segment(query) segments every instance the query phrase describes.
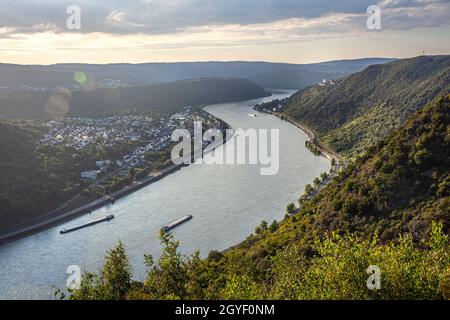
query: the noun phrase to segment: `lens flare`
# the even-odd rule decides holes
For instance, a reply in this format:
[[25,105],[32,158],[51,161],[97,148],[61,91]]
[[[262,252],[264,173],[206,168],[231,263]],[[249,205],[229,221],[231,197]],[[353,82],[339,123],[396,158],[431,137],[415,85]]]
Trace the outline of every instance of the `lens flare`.
[[85,72],[81,71],[76,71],[74,74],[74,81],[78,83],[79,84],[85,84],[87,80],[87,76]]

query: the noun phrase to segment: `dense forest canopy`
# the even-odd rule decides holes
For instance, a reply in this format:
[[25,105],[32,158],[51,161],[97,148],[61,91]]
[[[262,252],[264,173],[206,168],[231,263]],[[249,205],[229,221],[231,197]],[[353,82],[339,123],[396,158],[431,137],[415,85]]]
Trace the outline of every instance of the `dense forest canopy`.
[[338,152],[349,157],[360,155],[369,147],[373,146],[403,124],[409,116],[422,108],[438,96],[450,93],[450,56],[422,56],[415,58],[401,60],[381,65],[373,65],[361,72],[352,75],[340,80],[333,84],[329,83],[323,86],[316,85],[299,91],[289,100],[285,113],[300,122],[307,125],[316,131],[322,141]]

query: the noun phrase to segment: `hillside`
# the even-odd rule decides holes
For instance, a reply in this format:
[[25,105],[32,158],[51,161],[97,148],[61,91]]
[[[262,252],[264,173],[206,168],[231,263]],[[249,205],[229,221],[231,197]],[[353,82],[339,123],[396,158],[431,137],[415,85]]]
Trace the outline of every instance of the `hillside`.
[[60,150],[51,150],[47,148],[38,149],[37,144],[42,128],[23,128],[17,125],[1,121],[0,126],[0,174],[2,178],[0,182],[0,201],[1,205],[0,222],[0,229],[14,225],[37,216],[50,209],[59,201],[66,199],[71,190],[66,189],[78,180],[77,175],[71,174],[67,169],[74,165],[73,153],[67,154]]
[[[239,61],[221,62],[189,62],[167,63],[119,64],[107,64],[103,65],[87,64],[59,64],[46,66],[36,65],[24,66],[26,65],[0,64],[0,88],[4,86],[11,88],[17,88],[21,86],[37,86],[53,88],[74,85],[73,74],[77,71],[82,71],[86,73],[90,84],[97,86],[104,86],[112,80],[117,80],[126,85],[139,86],[199,78],[229,77],[251,79],[256,76],[275,72],[304,70],[312,73],[337,73],[350,74],[362,70],[370,65],[389,62],[395,59],[373,58],[366,59],[346,60],[333,61],[313,64],[295,64]],[[279,79],[280,88],[288,88],[282,84],[283,79]],[[293,82],[287,78],[286,85]]]
[[314,72],[303,70],[292,70],[287,71],[280,71],[263,74],[251,77],[250,79],[261,86],[265,88],[282,89],[302,89],[309,86],[322,82],[323,79],[332,80],[339,79],[349,74],[347,73]]
[[403,124],[407,118],[439,95],[450,93],[450,56],[422,56],[416,58],[401,60],[382,65],[371,66],[363,71],[340,80],[333,85],[310,87],[300,91],[292,97],[288,103],[285,113],[298,121],[307,125],[317,132],[321,140],[337,151],[351,157],[361,154],[368,147],[372,146]]
[[[450,95],[419,111],[408,120],[401,129],[395,132],[376,146],[371,148],[360,158],[321,192],[301,209],[300,216],[287,223],[291,228],[302,224],[316,233],[345,230],[372,233],[378,230],[381,240],[390,240],[402,233],[412,234],[416,240],[425,238],[430,229],[431,221],[444,221],[447,232],[450,226],[450,133],[448,129],[450,125]],[[312,235],[308,230],[304,230],[305,235]]]
[[248,80],[224,78],[206,79],[189,80],[143,87],[102,88],[93,90],[71,91],[64,89],[40,92],[24,91],[9,91],[0,93],[0,118],[7,119],[50,119],[63,116],[75,116],[96,117],[128,112],[149,112],[172,113],[187,105],[196,106],[206,104],[251,99],[266,96],[267,92],[256,84]]
[[[371,149],[311,200],[305,204],[297,214],[290,216],[280,223],[262,223],[256,235],[252,235],[240,245],[223,253],[211,252],[207,260],[201,260],[197,253],[187,258],[178,253],[178,244],[171,235],[161,234],[163,248],[162,256],[156,261],[147,255],[148,277],[142,284],[131,281],[131,270],[123,243],[108,253],[101,274],[85,274],[81,289],[73,294],[73,299],[383,299],[450,299],[450,245],[448,237],[450,222],[450,95],[439,99],[416,113],[401,128]],[[367,287],[367,267],[377,265],[382,273],[382,290],[370,291]]]

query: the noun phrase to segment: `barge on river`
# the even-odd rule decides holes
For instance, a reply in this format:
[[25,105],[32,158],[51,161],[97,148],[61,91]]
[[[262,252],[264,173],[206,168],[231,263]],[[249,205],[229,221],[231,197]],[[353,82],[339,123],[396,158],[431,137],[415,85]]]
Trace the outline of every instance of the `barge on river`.
[[191,215],[187,215],[169,224],[163,226],[162,229],[164,232],[168,232],[181,225],[187,222],[192,219],[193,219],[193,216]]
[[70,228],[65,228],[60,231],[60,234],[65,234],[91,226],[114,219],[114,215],[109,215],[100,219],[94,220],[90,222],[77,226]]

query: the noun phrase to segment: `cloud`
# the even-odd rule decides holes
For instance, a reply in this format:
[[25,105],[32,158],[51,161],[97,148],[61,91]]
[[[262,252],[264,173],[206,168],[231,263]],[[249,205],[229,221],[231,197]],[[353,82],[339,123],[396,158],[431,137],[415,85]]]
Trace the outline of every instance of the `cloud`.
[[[195,34],[201,46],[200,39],[207,39],[218,45],[241,45],[245,43],[264,43],[302,41],[367,33],[366,24],[367,15],[366,10],[369,5],[376,3],[381,7],[383,30],[407,30],[422,27],[435,27],[448,26],[450,22],[450,0],[304,0],[190,0],[99,0],[94,2],[87,0],[2,0],[0,4],[0,38],[19,38],[29,34],[48,33],[57,34],[76,33],[87,34],[132,35],[143,34],[164,39],[163,43],[168,46],[175,46],[163,36],[177,34],[180,40]],[[66,29],[67,7],[73,4],[79,5],[81,9],[82,30],[73,32]]]

